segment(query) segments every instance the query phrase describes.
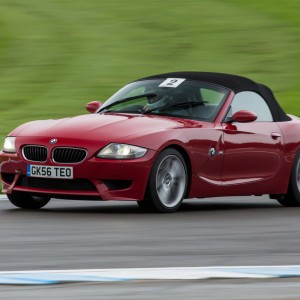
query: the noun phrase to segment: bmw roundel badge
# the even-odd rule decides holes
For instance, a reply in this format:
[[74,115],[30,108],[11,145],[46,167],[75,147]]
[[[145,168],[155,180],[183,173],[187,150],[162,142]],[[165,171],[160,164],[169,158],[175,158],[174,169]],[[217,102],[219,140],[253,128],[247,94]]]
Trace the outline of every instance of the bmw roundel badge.
[[50,144],[54,144],[57,143],[57,139],[56,138],[52,138],[49,142]]
[[215,155],[215,151],[216,153],[215,148],[211,148],[210,147],[209,152],[210,157],[214,157]]

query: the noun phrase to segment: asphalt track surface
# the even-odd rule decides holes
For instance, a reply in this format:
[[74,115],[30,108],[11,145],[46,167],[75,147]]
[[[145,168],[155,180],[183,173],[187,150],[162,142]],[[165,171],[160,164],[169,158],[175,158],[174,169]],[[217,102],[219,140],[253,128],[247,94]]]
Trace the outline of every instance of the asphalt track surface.
[[[0,271],[125,268],[187,267],[222,266],[293,265],[300,265],[300,208],[286,208],[265,197],[242,197],[185,201],[178,212],[173,214],[149,214],[141,212],[135,203],[109,202],[89,202],[62,200],[53,200],[41,211],[26,211],[15,208],[7,201],[0,201]],[[173,299],[300,299],[300,278],[288,279],[247,279],[180,281],[147,281],[108,283],[78,283],[43,286],[0,286],[0,299]]]

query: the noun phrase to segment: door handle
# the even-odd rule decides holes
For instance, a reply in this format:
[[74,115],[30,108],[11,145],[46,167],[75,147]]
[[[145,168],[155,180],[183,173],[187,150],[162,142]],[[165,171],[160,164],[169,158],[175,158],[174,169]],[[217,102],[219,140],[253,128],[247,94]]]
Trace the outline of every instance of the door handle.
[[271,135],[272,138],[275,139],[275,140],[280,138],[281,136],[282,135],[277,132],[272,132]]

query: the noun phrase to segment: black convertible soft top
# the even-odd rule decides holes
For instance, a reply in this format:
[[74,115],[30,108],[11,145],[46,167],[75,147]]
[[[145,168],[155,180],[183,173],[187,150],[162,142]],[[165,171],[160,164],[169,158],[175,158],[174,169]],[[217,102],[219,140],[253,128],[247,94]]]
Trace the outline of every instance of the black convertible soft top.
[[235,75],[219,73],[207,72],[171,72],[169,73],[159,74],[143,78],[138,80],[152,79],[159,78],[185,78],[185,79],[201,81],[216,84],[228,88],[235,93],[243,91],[251,91],[255,92],[259,94],[265,99],[271,110],[273,115],[274,121],[280,122],[292,120],[287,116],[276,100],[270,88],[262,84],[253,81],[245,77]]

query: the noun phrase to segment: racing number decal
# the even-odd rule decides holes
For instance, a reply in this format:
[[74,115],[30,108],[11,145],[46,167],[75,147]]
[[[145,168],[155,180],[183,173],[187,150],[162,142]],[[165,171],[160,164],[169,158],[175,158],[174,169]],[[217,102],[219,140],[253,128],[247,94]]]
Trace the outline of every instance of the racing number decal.
[[177,78],[169,78],[167,79],[160,84],[159,87],[169,87],[174,88],[178,87],[181,83],[185,81],[185,79]]

